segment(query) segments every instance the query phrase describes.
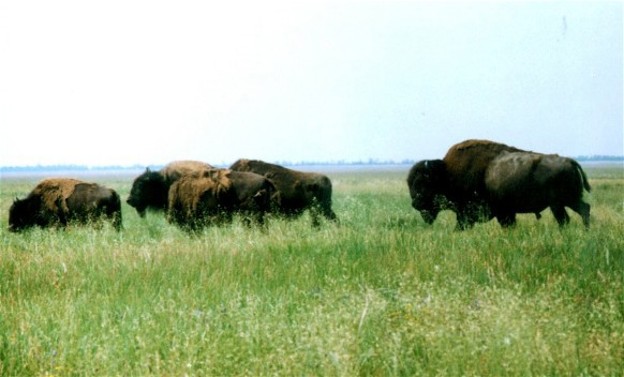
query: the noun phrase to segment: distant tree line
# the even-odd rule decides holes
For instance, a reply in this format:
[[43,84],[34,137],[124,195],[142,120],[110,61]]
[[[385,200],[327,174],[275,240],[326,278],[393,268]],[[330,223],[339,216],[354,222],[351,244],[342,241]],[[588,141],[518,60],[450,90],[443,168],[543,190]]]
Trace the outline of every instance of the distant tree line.
[[71,164],[63,165],[64,164],[54,165],[42,165],[23,166],[10,166],[0,167],[0,173],[18,173],[39,172],[43,171],[48,172],[77,172],[92,171],[97,172],[97,171],[120,170],[127,170],[144,169],[145,167],[140,165],[126,166],[115,165],[103,166],[91,166]]
[[624,156],[620,156],[600,155],[594,155],[590,156],[580,156],[575,159],[580,162],[602,161],[613,161],[615,162],[620,161],[624,161]]
[[[100,171],[121,170],[142,170],[148,166],[135,164],[131,166],[112,165],[104,166],[90,166],[73,164],[61,165],[43,165],[21,166],[8,166],[0,167],[0,173],[18,173],[41,172],[78,172],[91,171],[96,172]],[[400,161],[388,160],[371,159],[365,160],[349,161],[343,160],[321,161],[301,161],[297,162],[287,161],[274,161],[275,163],[286,166],[307,166],[311,165],[324,166],[340,165],[345,166],[385,165],[413,165],[417,160],[408,159],[404,159]],[[620,161],[624,162],[624,156],[604,155],[593,155],[591,156],[579,156],[574,159],[580,162],[591,162],[595,161],[616,162]],[[160,169],[163,165],[148,165],[150,169],[156,170]],[[223,164],[215,166],[226,167],[227,165]]]

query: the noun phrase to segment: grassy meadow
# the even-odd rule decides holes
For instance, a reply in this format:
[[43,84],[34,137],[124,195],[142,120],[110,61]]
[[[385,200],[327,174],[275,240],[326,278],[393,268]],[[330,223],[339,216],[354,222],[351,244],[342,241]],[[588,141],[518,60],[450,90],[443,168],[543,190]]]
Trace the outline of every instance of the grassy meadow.
[[578,215],[570,211],[571,225],[560,230],[549,211],[538,222],[534,216],[522,215],[516,228],[504,230],[494,220],[464,232],[455,232],[455,215],[445,211],[433,226],[427,226],[411,207],[405,179],[408,168],[327,172],[334,184],[334,208],[341,223],[324,223],[314,230],[307,215],[293,221],[271,219],[266,229],[244,227],[241,221],[190,235],[167,223],[162,214],[151,213],[143,220],[125,203],[133,176],[100,176],[88,178],[116,189],[123,198],[124,230],[118,233],[112,227],[33,230],[18,234],[7,232],[8,210],[15,196],[22,198],[36,185],[37,178],[2,178],[0,191],[0,376],[283,376],[544,375],[621,375],[624,370],[624,171],[621,165],[585,168],[594,190],[587,197],[592,206],[591,230],[585,230]]

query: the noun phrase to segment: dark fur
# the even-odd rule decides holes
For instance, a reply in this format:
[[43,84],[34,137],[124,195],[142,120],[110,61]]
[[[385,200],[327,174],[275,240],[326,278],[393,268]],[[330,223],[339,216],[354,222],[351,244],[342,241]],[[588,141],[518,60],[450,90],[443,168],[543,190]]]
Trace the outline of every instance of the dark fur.
[[532,213],[539,212],[549,207],[561,227],[570,221],[565,206],[570,208],[581,215],[584,225],[589,228],[590,214],[590,205],[583,201],[583,190],[591,191],[586,175],[578,163],[572,159],[558,156],[522,152],[508,153],[504,152],[492,161],[485,172],[484,183],[492,213],[502,226],[514,225],[516,213]]
[[312,217],[313,225],[319,225],[319,214],[330,220],[336,220],[336,216],[331,208],[332,204],[332,184],[329,178],[322,174],[298,171],[286,168],[279,165],[272,164],[257,160],[252,160],[240,159],[229,168],[235,171],[244,171],[251,172],[262,175],[271,180],[279,192],[281,203],[279,209],[280,213],[287,216],[294,216],[299,215],[309,208]]
[[84,182],[72,179],[48,179],[40,182],[24,200],[16,199],[9,210],[9,231],[18,231],[32,227],[65,226],[69,223],[87,224],[103,218],[110,220],[115,228],[120,231],[122,225],[121,204],[119,195],[113,190],[97,184]]
[[412,200],[412,206],[419,211],[427,223],[433,223],[438,214],[441,210],[448,209],[455,211],[457,215],[457,229],[464,229],[473,225],[477,222],[492,219],[492,214],[488,206],[484,183],[484,174],[490,162],[501,153],[505,151],[516,152],[521,150],[507,145],[485,140],[467,140],[450,147],[443,160],[434,160],[420,161],[412,167],[408,175],[407,182]]
[[159,171],[155,172],[148,169],[134,180],[127,202],[131,206],[135,208],[140,216],[144,217],[147,209],[160,210],[166,210],[167,206],[168,191],[171,185],[177,180],[186,175],[193,174],[200,174],[214,168],[206,163],[198,161],[174,161],[165,166]]
[[213,169],[200,176],[190,175],[184,177],[174,183],[169,190],[169,204],[168,217],[169,221],[185,228],[194,229],[213,223],[230,222],[234,213],[241,214],[247,222],[254,221],[263,225],[265,214],[271,211],[273,201],[279,202],[277,192],[272,182],[260,175],[248,172],[239,172],[223,169]]

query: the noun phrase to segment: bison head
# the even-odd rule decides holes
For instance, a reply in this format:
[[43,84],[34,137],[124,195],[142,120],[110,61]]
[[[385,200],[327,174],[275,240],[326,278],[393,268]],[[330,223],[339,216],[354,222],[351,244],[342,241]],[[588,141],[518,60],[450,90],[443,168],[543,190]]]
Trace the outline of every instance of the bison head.
[[419,162],[413,166],[409,173],[407,182],[412,200],[412,207],[419,211],[425,222],[429,224],[433,223],[438,214],[443,209],[446,177],[446,170],[445,163],[441,160],[427,160]]
[[153,172],[148,168],[145,172],[136,178],[133,183],[127,202],[128,204],[136,209],[140,217],[144,217],[147,208],[162,209],[166,208],[167,202],[168,188],[162,175],[158,172]]
[[16,198],[10,208],[9,213],[9,231],[16,232],[36,225],[40,210],[40,201],[36,198],[28,198],[21,200]]

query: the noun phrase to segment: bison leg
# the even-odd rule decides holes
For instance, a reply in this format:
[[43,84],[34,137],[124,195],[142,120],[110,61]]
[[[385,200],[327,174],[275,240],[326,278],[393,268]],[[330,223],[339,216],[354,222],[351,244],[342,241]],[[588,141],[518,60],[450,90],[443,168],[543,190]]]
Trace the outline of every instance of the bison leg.
[[122,215],[121,211],[115,211],[112,215],[112,224],[116,231],[120,231],[122,228]]
[[264,218],[264,214],[262,212],[258,212],[255,216],[255,223],[259,226],[264,226],[265,224]]
[[472,228],[475,224],[482,221],[485,217],[483,213],[483,208],[480,207],[473,204],[457,209],[457,230],[464,230]]
[[569,223],[570,218],[566,211],[564,206],[551,206],[551,210],[554,216],[560,227],[562,227]]
[[570,208],[581,216],[583,223],[586,228],[589,228],[590,222],[590,205],[586,203],[581,200],[580,200],[574,205],[570,206]]
[[473,216],[471,216],[463,212],[458,212],[456,218],[457,216],[457,222],[456,229],[462,231],[460,230],[464,230],[472,228],[476,222],[476,221]]
[[258,211],[248,210],[246,211],[240,211],[238,212],[242,222],[245,226],[250,228],[252,225],[257,224],[262,225],[263,223],[263,219],[262,214]]
[[516,223],[516,214],[514,213],[508,213],[506,214],[499,214],[496,216],[497,220],[499,223],[503,228],[507,228],[515,225]]
[[457,230],[464,230],[473,227],[477,223],[482,222],[486,222],[493,218],[492,210],[488,204],[482,201],[473,201],[461,206],[458,206],[456,210],[457,216]]
[[112,224],[116,231],[120,231],[122,228],[122,218],[121,205],[118,199],[116,201],[112,199],[112,202],[107,204],[104,209],[106,217],[112,222]]
[[69,210],[67,210],[63,209],[68,207],[67,206],[63,201],[62,198],[58,198],[55,202],[56,206],[56,221],[57,225],[60,225],[63,229],[67,226],[69,219]]
[[320,226],[319,213],[319,212],[318,208],[315,207],[310,209],[310,214],[312,221],[312,226],[315,228]]
[[465,230],[471,227],[472,227],[473,223],[472,223],[468,220],[468,216],[464,215],[466,214],[458,211],[456,217],[457,221],[456,230]]
[[337,216],[336,215],[333,211],[330,206],[326,205],[322,206],[322,212],[324,216],[326,219],[334,221],[337,220]]

